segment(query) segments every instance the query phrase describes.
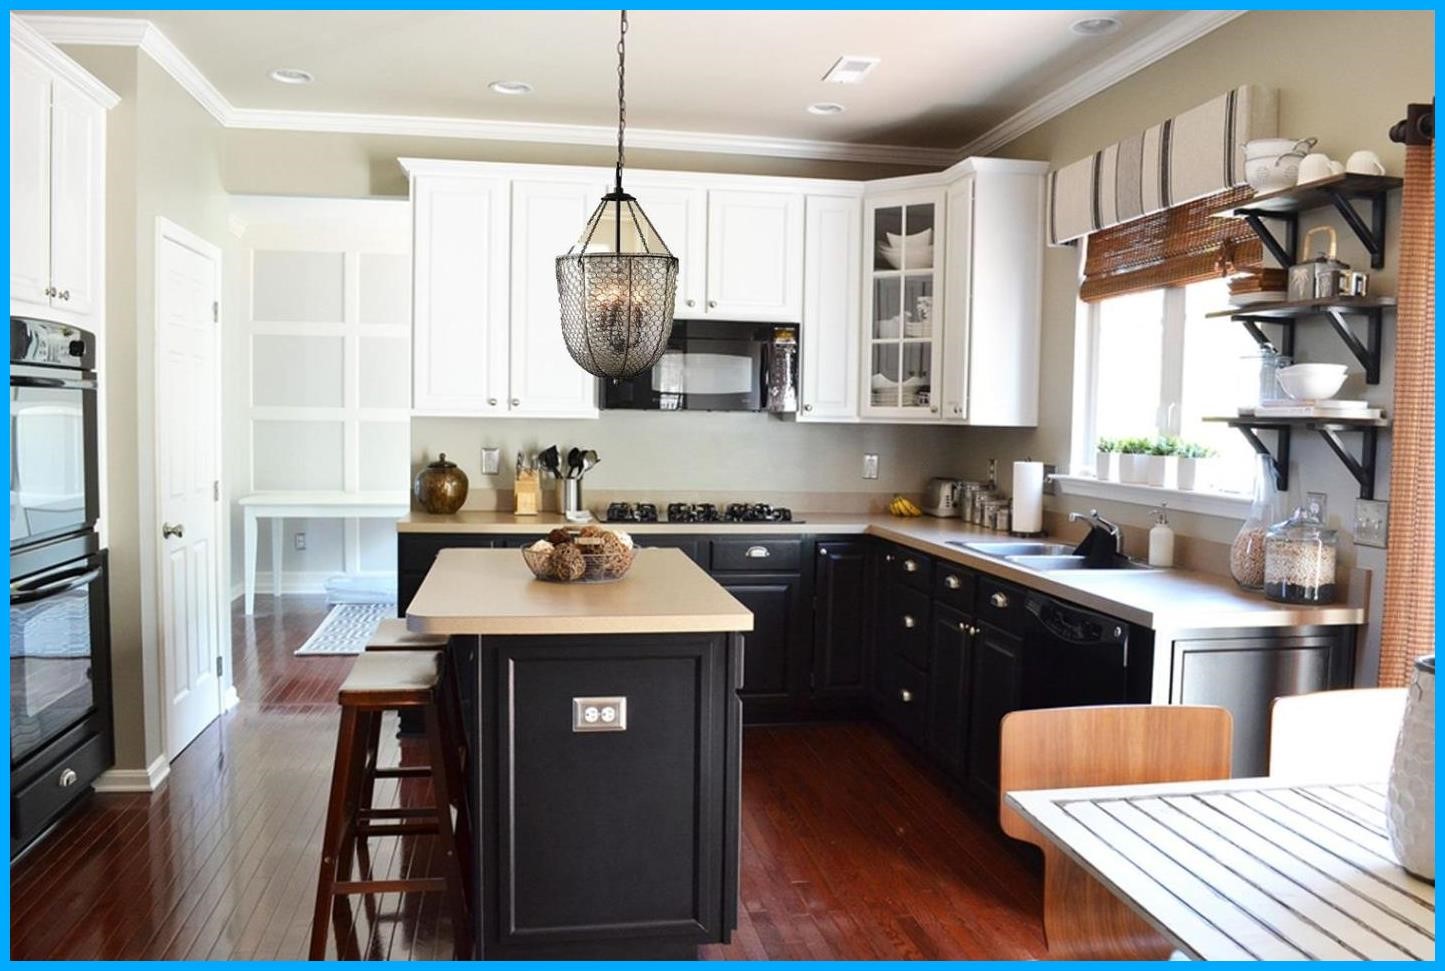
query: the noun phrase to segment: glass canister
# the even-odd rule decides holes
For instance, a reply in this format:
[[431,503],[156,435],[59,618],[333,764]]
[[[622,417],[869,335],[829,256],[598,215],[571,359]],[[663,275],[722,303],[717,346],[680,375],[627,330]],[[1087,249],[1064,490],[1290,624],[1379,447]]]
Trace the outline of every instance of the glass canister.
[[1289,518],[1270,527],[1266,535],[1264,593],[1267,598],[1274,601],[1315,605],[1335,602],[1338,532],[1324,525],[1324,508],[1312,502],[1297,509]]
[[1247,518],[1231,545],[1230,558],[1231,575],[1240,587],[1254,591],[1263,589],[1265,580],[1266,538],[1269,529],[1281,516],[1280,502],[1272,461],[1269,456],[1258,455],[1254,483],[1254,499]]

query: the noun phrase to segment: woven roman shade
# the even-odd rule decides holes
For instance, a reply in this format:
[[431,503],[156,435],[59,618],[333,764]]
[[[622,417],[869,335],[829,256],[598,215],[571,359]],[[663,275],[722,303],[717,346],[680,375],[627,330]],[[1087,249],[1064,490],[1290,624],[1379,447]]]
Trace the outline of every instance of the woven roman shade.
[[1251,198],[1254,191],[1245,185],[1161,211],[1088,235],[1084,279],[1080,293],[1081,299],[1092,302],[1129,293],[1187,284],[1260,266],[1263,261],[1263,246],[1244,220],[1214,217],[1209,214]]

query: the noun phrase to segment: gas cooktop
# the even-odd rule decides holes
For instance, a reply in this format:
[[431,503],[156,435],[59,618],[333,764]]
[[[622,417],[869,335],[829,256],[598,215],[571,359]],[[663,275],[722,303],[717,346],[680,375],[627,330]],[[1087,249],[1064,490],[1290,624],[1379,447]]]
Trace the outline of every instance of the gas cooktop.
[[713,503],[669,503],[664,507],[665,517],[660,517],[658,505],[654,503],[637,503],[613,502],[607,508],[606,521],[617,523],[696,523],[754,525],[803,522],[794,519],[790,509],[762,503],[734,502],[720,507]]

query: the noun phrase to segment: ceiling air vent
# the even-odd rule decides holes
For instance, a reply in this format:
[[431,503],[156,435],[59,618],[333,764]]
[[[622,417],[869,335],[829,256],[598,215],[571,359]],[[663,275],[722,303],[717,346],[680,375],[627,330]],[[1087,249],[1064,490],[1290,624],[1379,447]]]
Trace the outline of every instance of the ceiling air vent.
[[862,56],[846,55],[839,58],[825,74],[822,79],[825,82],[845,84],[860,84],[879,62],[881,58]]

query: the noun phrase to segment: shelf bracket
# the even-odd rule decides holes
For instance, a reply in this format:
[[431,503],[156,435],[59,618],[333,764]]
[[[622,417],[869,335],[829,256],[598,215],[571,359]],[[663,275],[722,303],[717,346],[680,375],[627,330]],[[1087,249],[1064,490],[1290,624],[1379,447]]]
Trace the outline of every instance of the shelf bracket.
[[1359,239],[1371,255],[1370,265],[1374,269],[1383,268],[1385,260],[1385,243],[1386,198],[1384,193],[1371,193],[1363,197],[1369,201],[1371,225],[1367,226],[1347,196],[1333,189],[1326,189],[1326,193],[1344,221]]
[[1350,311],[1366,317],[1368,338],[1362,344],[1345,319],[1345,311],[1330,308],[1328,316],[1332,327],[1352,354],[1364,366],[1366,384],[1375,385],[1380,382],[1382,331],[1382,308],[1371,308],[1366,310]]
[[1270,459],[1274,471],[1277,490],[1283,493],[1288,491],[1288,472],[1290,452],[1290,440],[1291,430],[1287,425],[1272,428],[1276,433],[1276,449],[1272,452],[1260,438],[1255,428],[1236,424],[1237,428],[1257,453]]
[[[1297,261],[1294,255],[1297,249],[1298,220],[1296,214],[1272,212],[1264,210],[1236,209],[1235,214],[1243,218],[1280,266],[1287,269]],[[1284,223],[1286,236],[1283,246],[1271,230],[1262,222],[1262,218],[1277,220]]]
[[1316,429],[1321,436],[1355,479],[1360,487],[1359,498],[1369,500],[1374,498],[1374,492],[1378,430],[1372,427],[1362,429],[1361,459],[1357,460],[1345,447],[1336,430],[1326,427]]
[[[1294,353],[1295,322],[1292,318],[1263,316],[1242,313],[1233,315],[1232,319],[1240,323],[1261,348],[1270,348],[1283,355],[1292,358]],[[1277,343],[1270,339],[1259,325],[1268,323],[1281,326],[1281,340]]]

